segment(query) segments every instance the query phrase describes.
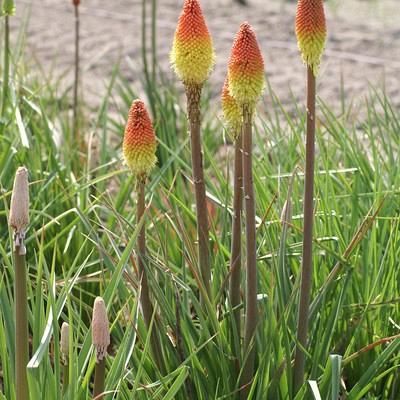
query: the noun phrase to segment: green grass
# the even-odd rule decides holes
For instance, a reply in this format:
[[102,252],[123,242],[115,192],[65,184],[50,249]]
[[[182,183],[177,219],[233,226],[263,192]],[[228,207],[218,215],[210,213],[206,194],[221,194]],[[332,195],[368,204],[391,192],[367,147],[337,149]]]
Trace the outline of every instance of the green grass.
[[[154,83],[150,74],[144,84],[153,114],[159,143],[158,166],[148,187],[148,275],[158,315],[166,374],[162,375],[151,357],[149,335],[138,307],[138,284],[131,256],[136,240],[134,184],[121,161],[121,142],[127,111],[137,92],[115,67],[98,111],[85,113],[84,130],[98,145],[83,155],[71,147],[72,120],[67,100],[72,96],[52,84],[44,85],[40,73],[19,74],[24,62],[20,44],[12,50],[10,86],[5,115],[0,125],[0,399],[14,400],[14,336],[12,238],[7,221],[13,178],[17,167],[24,164],[30,170],[31,222],[27,236],[29,323],[31,338],[31,359],[28,370],[31,399],[90,399],[95,361],[89,328],[94,298],[101,294],[108,305],[112,342],[111,354],[107,358],[106,399],[235,399],[238,390],[230,332],[230,310],[227,300],[231,221],[233,146],[226,146],[224,131],[218,117],[219,101],[205,96],[203,132],[208,195],[213,206],[212,233],[213,303],[203,309],[198,300],[195,210],[191,182],[190,152],[185,111],[174,83],[158,72]],[[352,357],[369,344],[399,333],[400,305],[398,264],[400,244],[399,215],[399,171],[400,113],[382,91],[371,88],[370,95],[357,115],[343,97],[342,113],[335,112],[321,98],[318,102],[316,201],[314,266],[309,351],[306,368],[307,378],[317,383],[305,384],[297,399],[326,399],[366,399],[397,400],[399,389],[400,339],[395,339]],[[303,101],[285,110],[271,90],[264,97],[273,99],[271,106],[260,105],[256,121],[254,170],[258,223],[259,321],[257,339],[258,348],[255,381],[251,389],[252,399],[292,399],[293,361],[295,345],[301,245],[305,115]],[[72,328],[69,371],[70,387],[62,398],[59,335],[63,320]],[[281,209],[288,198],[294,210],[291,225],[280,224]],[[327,288],[326,279],[335,266],[338,273]],[[62,145],[57,145],[56,135],[61,135]]]

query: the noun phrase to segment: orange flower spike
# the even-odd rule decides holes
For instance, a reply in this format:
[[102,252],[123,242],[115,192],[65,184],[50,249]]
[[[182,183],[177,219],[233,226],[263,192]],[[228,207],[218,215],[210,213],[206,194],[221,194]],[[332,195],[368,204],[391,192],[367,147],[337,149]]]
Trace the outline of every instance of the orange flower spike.
[[311,67],[315,76],[317,76],[321,57],[325,46],[327,33],[324,9],[323,0],[298,0],[295,28],[298,41],[298,46],[302,55],[303,60],[307,65]]
[[187,85],[201,85],[208,77],[214,65],[215,56],[212,41],[198,0],[185,0],[182,12],[179,18],[178,25],[175,33],[172,50],[170,54],[170,61],[173,68],[180,79]]
[[229,89],[230,93],[240,106],[247,105],[254,106],[256,102],[261,95],[265,86],[264,69],[264,61],[259,47],[257,41],[256,36],[251,26],[246,22],[242,23],[233,43],[228,68]]
[[123,154],[126,165],[130,168],[134,176],[140,179],[146,179],[153,167],[155,166],[157,159],[155,154],[157,146],[153,126],[148,113],[143,102],[139,100],[135,100],[130,108],[129,115],[125,130],[123,145]]
[[226,77],[224,84],[221,96],[221,103],[223,115],[223,118],[226,124],[228,133],[235,142],[241,134],[242,124],[242,111],[235,99],[230,95],[229,90],[229,81]]

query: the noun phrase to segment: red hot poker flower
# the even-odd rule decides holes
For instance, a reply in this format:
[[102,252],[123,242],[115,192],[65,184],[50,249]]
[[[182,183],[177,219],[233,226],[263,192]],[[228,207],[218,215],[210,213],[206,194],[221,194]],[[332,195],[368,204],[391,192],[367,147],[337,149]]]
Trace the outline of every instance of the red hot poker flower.
[[241,106],[246,105],[254,105],[262,93],[265,84],[264,75],[264,61],[254,32],[251,26],[246,22],[242,23],[233,43],[228,69],[228,74],[230,93]]
[[153,126],[148,113],[143,102],[139,100],[135,100],[130,108],[129,115],[125,130],[123,145],[123,153],[125,162],[135,176],[140,179],[145,179],[149,174],[156,163],[157,159],[155,154],[157,145],[156,138],[154,132]]
[[317,75],[321,57],[325,44],[327,34],[323,0],[299,0],[298,2],[295,27],[298,43],[304,62],[311,67],[315,76]]

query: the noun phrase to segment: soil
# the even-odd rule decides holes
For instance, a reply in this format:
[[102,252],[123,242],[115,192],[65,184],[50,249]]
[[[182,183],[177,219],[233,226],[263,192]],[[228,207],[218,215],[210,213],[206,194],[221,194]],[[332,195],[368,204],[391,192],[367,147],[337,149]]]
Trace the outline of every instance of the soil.
[[[346,100],[356,105],[361,103],[370,89],[369,85],[383,87],[396,106],[400,106],[400,14],[398,8],[398,0],[331,0],[326,2],[326,10],[329,36],[319,78],[319,95],[326,102],[337,107],[340,103],[342,77]],[[283,104],[291,104],[293,98],[303,99],[305,70],[298,53],[294,31],[295,1],[273,0],[248,0],[248,7],[241,6],[233,0],[202,0],[201,4],[216,47],[217,63],[210,80],[212,93],[218,96],[226,71],[226,63],[234,35],[242,21],[247,20],[254,26],[265,58],[266,73],[272,88]],[[113,66],[120,60],[123,73],[132,81],[139,83],[141,75],[141,0],[82,0],[80,8],[81,17],[83,78],[85,99],[95,106],[99,103],[104,92]],[[17,31],[29,9],[30,15],[27,30],[27,42],[26,51],[56,76],[64,74],[71,80],[74,49],[74,12],[71,0],[18,0],[17,18],[12,19],[13,33]],[[157,19],[157,46],[159,67],[174,79],[169,67],[168,56],[182,0],[158,0]],[[149,15],[151,0],[145,0]]]

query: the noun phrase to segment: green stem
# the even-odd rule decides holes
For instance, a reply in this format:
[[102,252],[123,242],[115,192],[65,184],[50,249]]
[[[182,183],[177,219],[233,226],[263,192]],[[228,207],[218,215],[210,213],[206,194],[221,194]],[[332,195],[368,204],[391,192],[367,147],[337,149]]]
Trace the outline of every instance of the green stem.
[[255,204],[252,165],[252,113],[248,106],[243,106],[243,172],[245,211],[246,239],[246,253],[247,257],[246,264],[246,310],[245,327],[244,350],[245,359],[243,369],[241,381],[241,386],[244,387],[241,392],[241,399],[247,399],[253,377],[254,364],[255,358],[255,335],[258,317],[257,308],[257,279],[256,256],[256,233]]
[[[150,293],[145,266],[146,248],[146,231],[144,221],[143,223],[138,236],[137,243],[138,269],[141,286],[140,297],[140,301],[144,320],[147,327],[149,330],[153,316],[153,309],[150,297]],[[157,319],[155,319],[152,328],[150,341],[153,355],[159,369],[163,372],[162,354],[157,331],[158,324],[157,323]],[[137,223],[139,224],[144,216],[145,208],[145,179],[139,179],[137,183]]]
[[[204,286],[208,296],[211,300],[211,277],[209,253],[209,237],[208,216],[204,175],[202,155],[201,136],[201,115],[200,110],[201,86],[197,85],[186,85],[187,107],[190,127],[191,149],[194,188],[195,192],[196,206],[199,265]],[[203,304],[207,303],[203,301]]]
[[74,78],[73,101],[73,132],[75,144],[78,145],[79,141],[78,122],[78,98],[79,76],[79,71],[80,59],[79,55],[80,43],[80,25],[79,10],[79,6],[77,5],[73,8],[75,8],[75,65]]
[[28,342],[29,338],[28,329],[28,311],[27,288],[27,279],[25,255],[20,255],[20,247],[18,246],[14,250],[15,274],[15,314],[16,318],[15,335],[15,357],[16,379],[16,400],[28,400],[29,396],[27,374],[27,366],[29,355],[29,346]]
[[9,23],[9,17],[7,14],[4,18],[4,59],[3,82],[3,89],[2,91],[3,95],[1,111],[1,118],[4,118],[7,104],[9,87],[9,72],[10,66],[9,59],[10,53],[9,38],[10,34]]
[[233,311],[233,324],[232,349],[236,355],[236,363],[237,370],[240,370],[239,361],[240,357],[241,315],[240,309],[234,309],[240,305],[241,301],[240,289],[241,273],[241,219],[243,195],[242,196],[243,185],[242,140],[242,134],[236,139],[235,146],[234,173],[233,213],[232,228],[231,259],[230,262],[230,304]]
[[304,382],[305,360],[305,354],[301,347],[306,348],[307,346],[308,323],[309,317],[309,306],[311,293],[312,279],[312,245],[313,223],[314,206],[313,202],[314,190],[314,172],[315,150],[315,113],[316,91],[316,79],[311,67],[307,68],[307,123],[306,146],[305,184],[304,201],[304,218],[302,264],[300,296],[300,301],[298,314],[297,339],[299,344],[296,349],[294,368],[294,387],[295,393],[300,389]]
[[152,24],[151,35],[152,47],[151,45],[152,51],[152,81],[155,85],[156,77],[157,54],[157,4],[157,0],[152,0]]
[[94,386],[93,395],[93,399],[100,400],[104,397],[101,395],[104,391],[105,385],[105,358],[102,359],[97,362],[96,363],[95,369]]

